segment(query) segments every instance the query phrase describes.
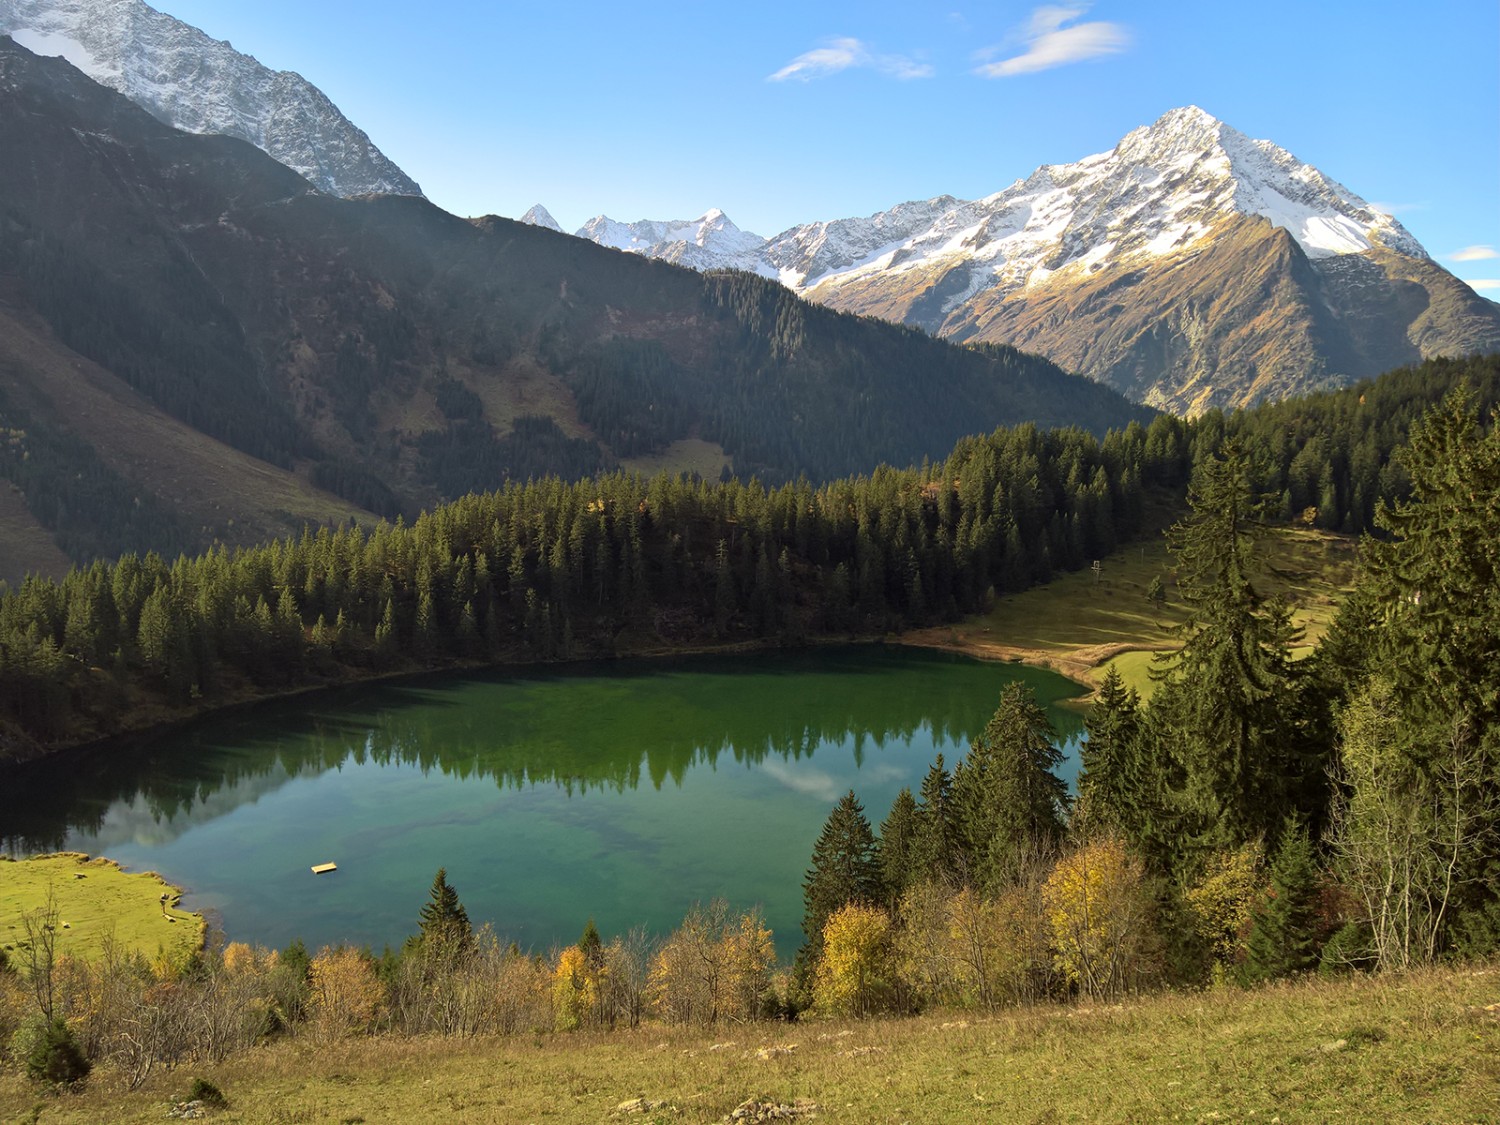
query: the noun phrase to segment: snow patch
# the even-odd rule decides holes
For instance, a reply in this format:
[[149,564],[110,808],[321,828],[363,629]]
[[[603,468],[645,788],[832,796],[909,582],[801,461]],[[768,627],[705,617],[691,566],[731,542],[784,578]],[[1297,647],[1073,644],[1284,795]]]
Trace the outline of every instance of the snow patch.
[[62,58],[93,79],[100,81],[114,73],[99,63],[91,52],[75,39],[61,33],[40,31],[29,28],[16,28],[10,32],[12,39],[19,45],[39,56]]

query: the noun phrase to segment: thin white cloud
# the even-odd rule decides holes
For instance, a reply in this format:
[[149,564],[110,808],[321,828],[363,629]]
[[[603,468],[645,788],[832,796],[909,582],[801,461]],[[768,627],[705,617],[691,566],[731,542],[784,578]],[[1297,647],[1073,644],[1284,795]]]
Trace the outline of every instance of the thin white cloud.
[[1369,206],[1375,210],[1393,217],[1418,211],[1424,210],[1427,205],[1423,203],[1392,203],[1380,201],[1369,201]]
[[1466,283],[1472,288],[1476,290],[1489,290],[1500,289],[1500,278],[1494,279],[1466,279]]
[[904,80],[931,77],[934,72],[932,66],[904,56],[876,54],[860,39],[845,37],[830,40],[823,46],[799,55],[778,71],[768,76],[767,81],[778,82],[792,80],[806,82],[831,76],[850,69],[871,69],[888,77]]
[[825,804],[835,802],[845,791],[842,781],[823,771],[809,768],[794,769],[785,762],[768,757],[761,763],[761,772],[796,793],[814,798]]
[[1491,245],[1472,245],[1449,255],[1449,260],[1462,262],[1488,260],[1500,258],[1500,253]]
[[[1123,25],[1104,21],[1074,23],[1089,10],[1087,4],[1045,5],[1034,10],[1026,27],[1019,37],[1027,48],[1022,54],[978,67],[976,72],[986,77],[999,78],[1040,71],[1121,52],[1132,43],[1131,35]],[[994,48],[980,54],[981,58],[993,56]]]

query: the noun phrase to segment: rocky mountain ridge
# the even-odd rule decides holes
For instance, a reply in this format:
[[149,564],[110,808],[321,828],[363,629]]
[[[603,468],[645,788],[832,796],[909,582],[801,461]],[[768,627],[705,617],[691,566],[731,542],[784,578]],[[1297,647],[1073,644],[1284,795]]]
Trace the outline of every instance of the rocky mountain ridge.
[[[690,222],[619,224],[601,215],[576,233],[604,245],[701,268],[737,268],[778,280],[803,296],[836,308],[908,324],[957,341],[1010,343],[1043,353],[1155,406],[1186,411],[1248,403],[1354,379],[1433,355],[1500,350],[1500,312],[1434,263],[1401,223],[1270,141],[1252,139],[1197,107],[1188,105],[1130,133],[1113,149],[1070,164],[1044,166],[1002,191],[973,202],[946,196],[904,203],[872,216],[803,224],[758,242],[716,210]],[[1238,274],[1260,274],[1265,261],[1280,262],[1278,277],[1257,296],[1246,292],[1231,313],[1206,297]],[[1173,292],[1211,263],[1216,274],[1197,276],[1190,287],[1203,298],[1188,318],[1153,295],[1170,273]],[[1411,313],[1397,328],[1380,322],[1379,347],[1350,334],[1400,309]],[[1225,245],[1268,258],[1227,260]],[[1262,325],[1248,336],[1240,327],[1256,320]]]
[[271,70],[228,44],[137,0],[0,0],[0,31],[36,54],[62,56],[92,79],[129,97],[163,122],[191,133],[228,135],[248,141],[309,180],[317,189],[343,197],[365,194],[421,195],[421,188],[374,145],[319,89],[294,72]]
[[414,196],[331,197],[242,140],[177,132],[64,62],[0,41],[0,280],[0,578],[46,558],[16,554],[22,526],[77,561],[127,550],[197,551],[214,542],[251,543],[327,520],[415,514],[436,501],[532,478],[575,478],[618,469],[825,480],[946,455],[960,438],[1001,425],[1078,426],[1101,433],[1150,416],[1112,391],[1010,348],[957,348],[916,331],[811,305],[776,283],[742,273],[701,274],[502,218],[463,219]]

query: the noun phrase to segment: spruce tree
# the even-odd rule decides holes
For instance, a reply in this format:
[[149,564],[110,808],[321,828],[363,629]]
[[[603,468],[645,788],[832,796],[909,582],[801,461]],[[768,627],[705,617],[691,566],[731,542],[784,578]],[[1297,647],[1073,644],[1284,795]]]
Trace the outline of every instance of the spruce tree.
[[1111,664],[1087,715],[1078,782],[1078,809],[1087,830],[1121,830],[1132,843],[1138,842],[1144,818],[1143,771],[1136,759],[1139,748],[1136,738],[1139,728],[1139,696],[1134,688],[1127,689],[1117,668]]
[[466,911],[459,899],[456,890],[448,883],[445,868],[439,867],[430,891],[430,899],[419,911],[420,934],[418,939],[427,949],[463,950],[473,943],[472,927]]
[[1287,824],[1270,867],[1270,895],[1254,916],[1248,940],[1243,975],[1247,981],[1270,980],[1317,968],[1320,950],[1317,937],[1319,882],[1319,873],[1306,829],[1299,823],[1292,822]]
[[1416,790],[1434,794],[1428,806],[1439,828],[1425,855],[1412,859],[1451,869],[1452,895],[1444,894],[1439,948],[1451,938],[1463,952],[1480,956],[1500,949],[1500,740],[1500,424],[1493,418],[1483,427],[1469,387],[1460,385],[1414,427],[1408,448],[1397,455],[1411,482],[1410,500],[1379,508],[1375,523],[1387,536],[1368,547],[1370,626],[1360,634],[1374,643],[1369,668],[1389,677],[1396,706],[1396,731],[1404,743]]
[[903,787],[895,798],[890,813],[880,827],[878,852],[887,900],[892,903],[896,902],[908,887],[919,878],[916,867],[918,841],[920,828],[918,808],[909,788]]
[[951,884],[958,881],[958,851],[955,814],[952,798],[952,776],[946,768],[943,755],[938,754],[922,783],[917,811],[917,835],[914,844],[913,866],[915,878]]
[[803,930],[806,937],[806,958],[799,954],[799,962],[806,960],[808,970],[821,956],[824,923],[834,912],[851,902],[872,904],[881,902],[884,896],[877,842],[861,804],[852,790],[839,800],[830,814],[816,842],[804,883],[804,907]]
[[953,793],[961,864],[965,881],[983,892],[995,891],[1014,880],[1029,862],[1048,854],[1063,835],[1068,789],[1054,771],[1061,760],[1054,729],[1028,686],[1014,682],[1003,689],[997,710],[954,774]]
[[1189,495],[1192,514],[1171,529],[1168,542],[1177,559],[1179,592],[1190,611],[1182,649],[1172,657],[1151,704],[1151,727],[1159,743],[1147,750],[1169,758],[1175,777],[1171,800],[1177,820],[1178,855],[1231,848],[1275,827],[1290,807],[1289,779],[1306,775],[1294,722],[1296,682],[1289,651],[1297,635],[1284,602],[1263,600],[1250,578],[1264,505],[1252,485],[1250,462],[1238,446],[1227,442],[1220,452],[1204,457],[1195,468]]

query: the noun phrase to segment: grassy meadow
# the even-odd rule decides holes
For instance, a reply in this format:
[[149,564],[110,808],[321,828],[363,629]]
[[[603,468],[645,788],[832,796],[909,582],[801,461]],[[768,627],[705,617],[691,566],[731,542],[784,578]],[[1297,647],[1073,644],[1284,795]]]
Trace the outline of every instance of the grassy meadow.
[[152,958],[163,949],[172,963],[184,961],[203,943],[204,918],[178,908],[179,892],[153,873],[127,873],[108,859],[93,859],[78,853],[62,853],[17,861],[0,857],[0,946],[14,962],[18,961],[17,945],[25,940],[24,915],[45,909],[50,896],[58,917],[56,954],[86,958],[99,955],[107,938]]
[[504,1039],[417,1038],[287,1039],[209,1064],[156,1072],[134,1093],[101,1068],[78,1094],[44,1094],[11,1069],[0,1072],[0,1122],[157,1122],[198,1076],[217,1084],[230,1103],[211,1118],[228,1123],[353,1123],[718,1122],[751,1100],[786,1107],[791,1115],[739,1118],[864,1123],[1131,1121],[1426,1122],[1492,1121],[1500,1117],[1500,970],[1484,966],[1447,968],[1400,976],[1286,983],[1262,989],[1166,994],[1109,1006],[1049,1006],[994,1014],[939,1013],[911,1019],[736,1026],[705,1032],[652,1027],[610,1034],[536,1034]]
[[[1158,653],[1176,649],[1186,609],[1173,579],[1172,563],[1163,538],[1132,545],[1100,561],[1100,568],[1057,576],[1048,584],[997,599],[989,612],[953,625],[910,631],[901,640],[1047,667],[1085,683],[1097,684],[1111,665],[1117,667],[1125,681],[1148,699],[1154,686],[1149,674]],[[1327,629],[1354,577],[1358,544],[1348,537],[1308,528],[1284,528],[1273,531],[1262,545],[1261,569],[1255,580],[1262,596],[1282,595],[1292,603],[1294,622],[1304,630],[1304,643],[1296,652],[1306,655]],[[1153,578],[1161,578],[1167,600],[1154,603],[1148,595]]]

